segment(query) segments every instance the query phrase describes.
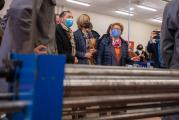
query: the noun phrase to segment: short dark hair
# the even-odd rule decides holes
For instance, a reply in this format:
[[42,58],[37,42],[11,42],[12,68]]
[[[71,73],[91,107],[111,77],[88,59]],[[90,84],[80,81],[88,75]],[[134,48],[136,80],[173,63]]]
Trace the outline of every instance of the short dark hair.
[[142,44],[138,44],[137,47],[138,50],[141,45],[143,50],[143,45]]
[[71,13],[71,11],[64,11],[62,12],[61,12],[59,16],[62,18],[63,17],[67,14],[65,13]]

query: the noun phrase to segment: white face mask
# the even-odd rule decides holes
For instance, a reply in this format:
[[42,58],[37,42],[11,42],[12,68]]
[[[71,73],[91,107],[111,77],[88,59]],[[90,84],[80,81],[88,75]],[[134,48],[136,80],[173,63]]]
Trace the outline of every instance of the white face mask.
[[142,54],[142,50],[138,50],[139,54],[141,55]]

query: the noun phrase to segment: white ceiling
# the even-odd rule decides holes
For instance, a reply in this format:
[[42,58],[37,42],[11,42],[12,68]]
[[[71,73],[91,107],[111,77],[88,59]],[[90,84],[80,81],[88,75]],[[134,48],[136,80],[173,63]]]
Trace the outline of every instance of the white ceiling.
[[[84,10],[97,13],[108,15],[115,17],[123,18],[128,19],[128,16],[120,15],[114,12],[115,11],[121,9],[119,10],[124,10],[128,11],[129,9],[129,0],[77,0],[79,1],[91,4],[91,6],[89,7],[87,7],[70,3],[65,0],[57,0],[60,4],[66,7],[82,10]],[[131,0],[132,2],[131,6],[134,7],[134,11],[135,15],[130,19],[137,21],[147,23],[154,25],[160,25],[160,23],[157,23],[150,20],[153,18],[155,18],[162,17],[163,11],[166,4],[167,3],[162,0]],[[153,12],[141,9],[136,7],[136,1],[140,3],[151,7],[157,9],[157,12]],[[6,0],[6,3],[4,8],[1,12],[0,10],[0,16],[2,16],[7,12],[5,11],[9,8],[9,4],[10,4],[12,0]]]
[[[124,10],[128,11],[129,9],[129,1],[127,0],[77,0],[79,1],[91,4],[91,6],[89,7],[87,7],[70,3],[65,0],[59,0],[60,4],[66,7],[82,10],[84,10],[97,13],[108,15],[112,16],[117,17],[128,19],[128,16],[120,15],[114,12],[116,10]],[[162,17],[164,8],[167,2],[166,2],[162,0],[131,0],[131,6],[134,7],[134,11],[135,15],[132,17],[130,18],[133,20],[142,22],[147,23],[154,25],[160,25],[160,23],[153,22],[151,19],[154,18]],[[136,6],[136,2],[142,4],[146,5],[153,8],[157,9],[157,12],[153,12],[141,9]]]

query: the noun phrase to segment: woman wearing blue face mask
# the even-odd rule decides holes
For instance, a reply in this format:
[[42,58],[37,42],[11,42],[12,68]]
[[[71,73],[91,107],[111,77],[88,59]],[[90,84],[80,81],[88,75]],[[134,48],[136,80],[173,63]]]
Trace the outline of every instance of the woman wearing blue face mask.
[[120,23],[115,23],[111,24],[107,32],[107,34],[103,35],[101,42],[99,46],[97,61],[97,64],[100,65],[117,66],[125,66],[127,64],[131,63],[131,59],[128,54],[128,44],[121,36],[122,32],[123,34],[123,29],[124,29],[122,24]]
[[73,25],[73,17],[71,12],[69,11],[63,11],[60,15],[60,25],[59,23],[56,27],[56,39],[58,54],[62,54],[66,55],[67,61],[67,63],[76,64],[78,63],[78,61],[75,55],[76,55],[76,48],[74,38],[73,32],[70,27],[74,26]]

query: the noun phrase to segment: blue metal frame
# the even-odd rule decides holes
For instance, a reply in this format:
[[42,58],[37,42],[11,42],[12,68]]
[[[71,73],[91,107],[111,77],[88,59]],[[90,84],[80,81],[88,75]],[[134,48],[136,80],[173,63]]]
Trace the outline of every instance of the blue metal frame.
[[13,120],[61,120],[62,115],[63,101],[63,87],[64,73],[65,61],[66,61],[64,56],[42,55],[39,56],[35,55],[26,55],[14,54],[11,56],[12,60],[17,60],[22,61],[22,67],[21,69],[17,69],[16,74],[20,74],[19,83],[19,100],[25,100],[29,101],[30,105],[28,106],[26,110],[20,113],[14,113],[13,118]]

